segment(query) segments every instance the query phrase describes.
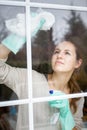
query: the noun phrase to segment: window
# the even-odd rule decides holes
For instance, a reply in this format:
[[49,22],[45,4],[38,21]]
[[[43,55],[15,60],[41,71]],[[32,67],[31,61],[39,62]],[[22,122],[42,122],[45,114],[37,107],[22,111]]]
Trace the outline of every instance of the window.
[[[30,0],[22,0],[14,1],[16,0],[8,1],[10,0],[2,1],[0,0],[0,17],[1,15],[0,24],[0,43],[9,35],[14,32],[18,34],[21,33],[23,37],[26,35],[26,39],[25,43],[15,56],[12,52],[9,56],[7,62],[12,68],[8,67],[7,72],[11,73],[9,81],[9,83],[5,82],[7,79],[5,76],[4,83],[2,80],[0,87],[1,103],[0,101],[1,113],[0,118],[4,117],[3,122],[9,123],[9,130],[13,128],[15,130],[57,130],[60,126],[58,121],[59,115],[58,109],[50,107],[48,102],[57,99],[61,100],[65,99],[69,99],[69,100],[73,99],[73,102],[81,96],[82,102],[78,101],[77,103],[78,105],[77,112],[74,116],[82,114],[79,108],[81,108],[83,100],[84,98],[83,116],[81,117],[83,125],[83,128],[87,129],[87,78],[86,80],[87,74],[87,42],[86,44],[87,38],[87,19],[86,21],[87,14],[87,10],[86,6],[87,4],[86,0],[80,2],[75,0],[68,0],[66,4],[64,0],[60,1],[55,0],[51,2],[49,0],[44,1],[40,0],[41,1],[34,0],[28,1]],[[46,77],[47,73],[53,73],[50,64],[50,59],[53,53],[54,46],[61,42],[65,37],[66,39],[72,36],[76,36],[80,37],[81,41],[79,42],[79,46],[81,43],[81,49],[83,50],[83,54],[84,63],[82,67],[81,74],[77,78],[78,83],[82,92],[81,94],[78,88],[78,92],[78,93],[69,94],[65,95],[60,95],[58,98],[55,94],[55,97],[49,96],[49,89]],[[34,21],[31,22],[30,18],[35,17],[36,13],[44,12],[42,11],[47,11],[54,15],[55,19],[55,23],[50,30],[44,30],[46,31],[40,29],[36,35],[32,37],[31,29],[33,28]],[[13,79],[18,82],[12,83]],[[18,67],[16,71],[15,72],[15,67]],[[37,71],[38,72],[42,73],[37,75]],[[3,71],[1,68],[1,72],[3,75]],[[10,28],[14,26],[17,28]],[[9,30],[9,28],[12,29],[13,30]],[[17,45],[19,42],[17,40]],[[32,71],[32,69],[35,70],[36,71]],[[78,119],[75,117],[76,121]],[[77,125],[79,127],[78,122]],[[73,90],[76,91],[77,93],[77,90]],[[20,30],[17,29],[20,28]],[[41,74],[44,73],[44,75]],[[18,126],[18,128],[15,127]],[[5,71],[5,66],[4,69]],[[18,120],[18,125],[17,123]]]

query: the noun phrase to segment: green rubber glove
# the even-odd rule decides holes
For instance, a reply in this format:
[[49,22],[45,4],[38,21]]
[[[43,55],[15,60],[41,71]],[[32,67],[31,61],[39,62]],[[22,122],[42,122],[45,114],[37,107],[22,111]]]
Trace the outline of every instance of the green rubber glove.
[[[60,115],[59,114],[59,119],[61,123],[62,130],[72,130],[75,126],[75,124],[72,113],[71,112],[69,105],[69,103],[68,99],[63,99],[59,100],[49,101],[49,103],[51,107],[55,107],[59,109]],[[53,93],[51,93],[51,96],[57,96],[64,95],[66,94],[60,91],[53,91]]]
[[[4,45],[9,49],[15,54],[20,50],[26,41],[26,37],[24,36],[19,35],[15,33],[13,33],[11,34],[5,38],[2,42],[3,46]],[[38,27],[37,25],[35,29],[32,33],[31,36],[34,37],[39,30],[43,25],[45,22],[45,20],[43,19],[41,19],[38,24]]]
[[15,54],[17,53],[26,41],[26,38],[15,34],[11,34],[5,38],[2,42],[3,46],[4,45],[9,49]]
[[[17,14],[16,18],[10,19],[5,21],[6,27],[11,33],[10,35],[5,38],[2,42],[2,44],[3,44],[15,54],[17,53],[26,41],[26,37],[25,22],[25,14],[24,14],[21,13]],[[55,19],[54,15],[49,12],[44,11],[39,13],[32,12],[31,15],[31,38],[35,36],[39,30],[49,30],[53,25],[55,21]]]

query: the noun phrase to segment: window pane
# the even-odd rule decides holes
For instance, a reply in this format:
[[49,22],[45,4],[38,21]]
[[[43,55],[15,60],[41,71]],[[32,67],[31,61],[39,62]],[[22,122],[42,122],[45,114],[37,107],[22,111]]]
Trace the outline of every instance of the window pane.
[[[68,105],[67,104],[65,109],[65,106],[63,110],[63,103],[62,101],[64,100],[64,102],[66,102],[65,100],[67,100],[67,99],[63,99],[63,100],[61,100],[61,105],[60,105],[59,106],[59,102],[54,102],[56,101],[53,102],[52,101],[50,106],[49,102],[40,103],[34,104],[34,124],[35,130],[42,130],[46,129],[47,130],[51,129],[58,130],[61,128],[62,121],[61,119],[61,115],[66,109],[67,107],[68,109]],[[67,118],[68,126],[72,125],[68,123],[70,123],[69,120],[70,120],[70,118],[72,123],[74,119],[75,123],[75,126],[78,128],[85,128],[83,127],[87,128],[87,123],[86,125],[87,119],[86,120],[87,116],[87,113],[84,113],[84,109],[85,109],[87,109],[87,107],[85,108],[84,103],[84,98],[79,98],[81,99],[76,98],[76,99],[74,98],[70,106],[71,106],[71,109],[68,110],[67,113],[68,114],[66,118]],[[70,116],[70,112],[74,113],[73,114],[73,117],[71,113],[71,115]],[[52,105],[55,107],[51,107],[52,103],[54,104]],[[71,101],[71,99],[69,99],[70,103]],[[71,116],[74,118],[71,119]],[[75,106],[76,103],[76,108]],[[68,117],[69,114],[69,119]],[[61,106],[61,108],[59,107]],[[61,111],[62,110],[64,111]]]
[[[51,57],[53,53],[54,46],[58,43],[64,38],[62,37],[68,37],[73,35],[77,35],[83,40],[81,48],[83,48],[85,53],[84,57],[82,57],[86,60],[86,53],[87,55],[86,48],[86,41],[87,23],[85,20],[86,14],[87,16],[86,12],[75,11],[55,10],[45,9],[55,15],[56,21],[52,28],[48,31],[46,31],[40,30],[35,37],[31,38],[32,42],[32,68],[34,69],[32,78],[33,80],[33,97],[40,97],[49,96],[49,88],[47,74],[52,74],[52,69],[50,64],[51,62]],[[18,55],[11,54],[8,59],[7,64],[11,65],[12,67],[12,71],[11,71],[9,66],[5,65],[4,64],[4,69],[7,68],[6,74],[10,77],[9,81],[9,83],[5,74],[4,80],[5,78],[7,81],[3,82],[1,82],[7,85],[5,86],[1,85],[0,84],[1,101],[6,100],[12,100],[19,99],[28,98],[28,94],[27,75],[27,69],[26,71],[27,66],[26,49],[26,45],[24,45],[17,54]],[[46,103],[40,103],[34,104],[34,126],[35,130],[53,130],[53,129],[57,130],[60,126],[60,122],[58,122],[59,113],[58,109],[50,107],[48,102],[44,102]],[[9,110],[5,117],[9,119],[8,120],[9,125],[15,129],[18,126],[17,130],[28,130],[29,128],[28,106],[26,105],[20,105],[19,107],[15,106],[13,106],[9,107]],[[0,33],[1,31],[0,43],[10,32],[6,29],[5,24],[5,20],[12,19],[16,17],[17,17],[18,19],[17,14],[21,13],[25,14],[25,8],[19,7],[5,6],[1,6],[0,10],[1,16],[1,23],[0,21],[1,28]],[[76,85],[75,83],[73,86],[72,82],[70,82],[69,86],[74,88],[73,89],[71,93],[87,92],[86,88],[87,82],[86,78],[87,74],[87,64],[85,60],[85,62],[81,72],[79,76],[77,76],[78,85],[80,86],[81,90],[81,91],[75,89]],[[83,127],[87,128],[86,123],[87,109],[86,100],[86,96],[85,99],[85,104],[83,107],[83,99],[81,103],[79,99],[76,103],[78,107],[76,111],[76,115],[74,114],[77,123],[77,119],[78,119],[82,119]],[[13,78],[14,79],[15,79],[16,84],[14,85],[11,84]],[[32,8],[31,11],[36,13],[37,8]],[[31,25],[37,22],[34,21],[34,23],[32,21]],[[12,90],[9,89],[8,90],[7,86],[10,87]],[[39,9],[37,13],[43,10]],[[1,111],[1,119],[3,113]],[[31,16],[35,17],[36,15],[35,14]],[[80,118],[78,116],[78,114],[80,114]],[[78,128],[81,125],[77,125]],[[1,62],[3,66],[2,59],[1,61]],[[7,89],[5,90],[4,86],[5,87],[7,88]],[[18,68],[13,68],[15,67],[20,67]],[[76,71],[77,75],[78,71]],[[76,101],[76,99],[72,102]],[[18,124],[17,126],[17,122],[18,120]],[[5,122],[5,120],[2,121]],[[25,69],[20,69],[23,68]],[[15,71],[16,73],[13,72]]]
[[[76,36],[80,38],[83,40],[82,43],[78,42],[79,46],[80,46],[81,43],[81,48],[83,48],[84,52],[86,52],[86,42],[83,38],[85,39],[87,35],[84,34],[86,34],[87,24],[85,20],[86,12],[76,11],[57,10],[43,9],[38,10],[37,8],[31,8],[31,12],[33,12],[33,11],[38,13],[39,11],[43,10],[47,11],[51,13],[55,16],[55,22],[52,28],[48,31],[46,31],[40,30],[37,34],[32,40],[32,66],[35,71],[33,71],[32,82],[33,80],[33,96],[36,97],[44,97],[49,96],[49,92],[50,86],[48,82],[48,77],[47,79],[48,74],[52,74],[52,71],[50,67],[50,59],[52,55],[53,50],[55,45],[59,43],[65,38]],[[56,125],[51,125],[50,122],[51,117],[55,116],[55,111],[56,110],[52,111],[54,113],[53,116],[51,115],[49,105],[48,107],[48,103],[38,103],[34,105],[34,124],[35,130],[39,130],[48,129],[46,130],[53,129],[57,130],[59,125],[55,124]],[[70,84],[69,84],[73,89],[74,90],[70,93],[77,93],[86,92],[86,88],[87,84],[86,85],[87,79],[85,66],[86,64],[86,53],[82,53],[83,54],[84,63],[82,67],[83,68],[78,71],[76,71],[76,76],[78,73],[77,80],[78,84],[77,86],[76,84],[72,85],[70,81]],[[83,105],[84,103],[82,99],[82,101],[78,100],[77,102],[78,106],[76,114],[74,114],[76,122],[77,122],[79,118],[81,121],[81,122],[78,126],[78,122],[76,127],[80,127],[81,124],[83,125],[84,124],[84,120],[82,120],[86,115],[87,114],[83,115],[84,108],[86,108]],[[78,85],[80,86],[80,88],[79,90]],[[73,101],[73,103],[75,99],[76,100],[75,98]],[[62,79],[61,82],[63,82]],[[72,82],[76,83],[73,81],[72,81]],[[82,106],[81,104],[79,103],[82,103]],[[80,75],[79,73],[80,70]],[[76,89],[77,87],[77,90],[74,89]],[[76,117],[79,116],[81,117]],[[83,34],[82,32],[83,30]],[[84,75],[84,79],[83,77]],[[42,114],[43,112],[43,116]],[[79,114],[80,112],[80,116]]]
[[[9,40],[8,43],[10,43],[10,45],[8,44],[3,44],[13,52],[12,54],[11,52],[7,60],[7,64],[5,64],[6,69],[1,73],[3,73],[1,78],[0,80],[0,84],[6,84],[1,86],[4,86],[1,88],[0,89],[2,89],[2,92],[0,91],[3,98],[4,96],[6,100],[7,95],[11,95],[9,96],[9,100],[13,94],[11,90],[10,91],[11,88],[16,95],[17,95],[18,99],[21,98],[26,98],[28,97],[27,84],[27,72],[26,67],[27,69],[26,52],[26,45],[23,43],[27,42],[25,40],[25,9],[24,7],[6,6],[0,6],[0,17],[1,15],[0,24],[0,43],[4,42],[4,41],[8,36]],[[3,80],[2,80],[5,73],[9,73],[5,76],[7,77]],[[8,86],[10,89],[8,89],[8,90],[3,87],[7,86],[6,87]],[[1,71],[2,71],[4,66],[0,67]],[[25,69],[20,69],[20,68],[24,68]],[[5,71],[9,70],[8,71],[8,72]],[[10,66],[7,65],[9,64]],[[14,99],[15,101],[15,96]],[[3,62],[4,64],[4,61]],[[18,68],[15,68],[16,67]],[[21,79],[22,78],[24,79]]]
[[17,117],[16,113],[17,115],[17,110],[16,106],[9,106],[7,107],[0,107],[0,128],[1,130],[4,129],[15,130],[16,129],[17,121]]
[[21,105],[19,106],[14,106],[0,107],[0,129],[4,129],[9,130],[7,129],[12,130],[17,130],[15,129],[20,130],[28,130],[29,129],[29,125],[28,122],[29,124],[28,119],[28,106],[26,105]]
[[20,105],[18,109],[20,110],[18,110],[17,121],[18,121],[17,124],[18,122],[17,126],[17,130],[28,130],[29,128],[29,118],[28,113],[29,113],[28,109],[28,105]]
[[[53,130],[58,130],[59,126],[59,124],[55,121],[59,118],[56,116],[59,116],[58,109],[54,108],[50,108],[49,104],[47,103],[49,102],[45,103],[47,102],[43,103],[40,103],[34,104],[34,122],[35,130],[44,130],[44,129],[48,130],[51,129],[49,130],[55,129]],[[54,118],[56,119],[53,119]]]
[[[51,73],[52,74],[51,62],[51,58],[55,45],[56,45],[65,39],[72,37],[75,37],[79,39],[77,44],[78,44],[80,52],[82,55],[83,63],[81,67],[75,71],[74,75],[74,79],[76,77],[77,82],[81,90],[82,91],[76,90],[78,94],[80,91],[86,92],[87,80],[87,70],[86,72],[87,65],[87,61],[86,63],[87,57],[87,48],[86,44],[87,32],[87,22],[85,19],[86,16],[87,18],[87,14],[86,11],[82,12],[83,11],[77,11],[57,10],[43,9],[31,8],[31,12],[35,11],[38,12],[42,10],[44,11],[44,10],[49,12],[53,14],[55,17],[55,22],[52,28],[48,31],[46,31],[40,30],[37,34],[32,40],[32,65],[33,69],[41,73],[41,75],[37,73],[34,70],[33,75],[33,83],[34,87],[33,92],[34,90],[34,96],[39,96],[37,97],[43,96],[47,96],[48,94],[49,87],[47,82],[45,81],[47,80],[45,76],[46,76]],[[73,87],[74,90],[75,86],[75,84]],[[35,90],[35,86],[37,86],[36,88]],[[42,92],[39,90],[43,90]],[[75,91],[72,93],[76,93]],[[44,90],[48,89],[47,90],[47,91]],[[80,43],[79,41],[80,39]],[[70,83],[71,84],[71,80]],[[73,85],[69,85],[71,86]]]
[[87,6],[87,1],[85,0],[80,1],[78,0],[56,0],[52,1],[48,0],[38,0],[40,1],[36,0],[31,0],[31,2],[36,2],[40,3],[38,2],[43,3],[57,4],[67,5],[78,6]]

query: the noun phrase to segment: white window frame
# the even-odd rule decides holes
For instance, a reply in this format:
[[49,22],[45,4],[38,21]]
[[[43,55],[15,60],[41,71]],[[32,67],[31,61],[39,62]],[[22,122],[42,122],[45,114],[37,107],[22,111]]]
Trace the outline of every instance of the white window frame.
[[59,4],[39,3],[40,2],[37,3],[29,1],[31,0],[19,1],[14,1],[0,0],[0,6],[3,5],[10,5],[14,6],[25,7],[26,11],[26,29],[27,45],[27,59],[28,73],[28,77],[29,81],[28,84],[29,88],[28,86],[29,93],[28,93],[29,95],[27,99],[18,100],[8,101],[0,102],[0,107],[10,106],[15,105],[27,105],[25,104],[29,105],[29,124],[30,124],[29,128],[30,130],[34,130],[33,115],[33,104],[36,103],[41,102],[45,102],[57,99],[71,98],[80,97],[85,97],[87,96],[87,92],[83,93],[74,94],[70,94],[62,96],[56,97],[58,96],[51,97],[47,97],[33,98],[32,93],[33,89],[32,91],[32,66],[31,51],[31,36],[29,28],[30,28],[30,8],[32,7],[37,8],[35,7],[40,8],[44,8],[53,9],[68,10],[86,11],[87,11],[87,7],[77,6],[60,5]]

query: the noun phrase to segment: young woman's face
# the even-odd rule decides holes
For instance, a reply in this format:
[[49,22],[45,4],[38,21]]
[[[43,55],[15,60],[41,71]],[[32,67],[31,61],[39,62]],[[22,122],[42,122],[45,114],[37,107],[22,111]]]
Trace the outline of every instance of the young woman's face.
[[71,43],[67,41],[65,41],[57,45],[54,51],[52,58],[52,68],[55,72],[59,71],[57,72],[66,72],[70,71],[73,72],[75,68],[77,68],[81,65],[81,61],[76,59],[76,53],[75,46]]

